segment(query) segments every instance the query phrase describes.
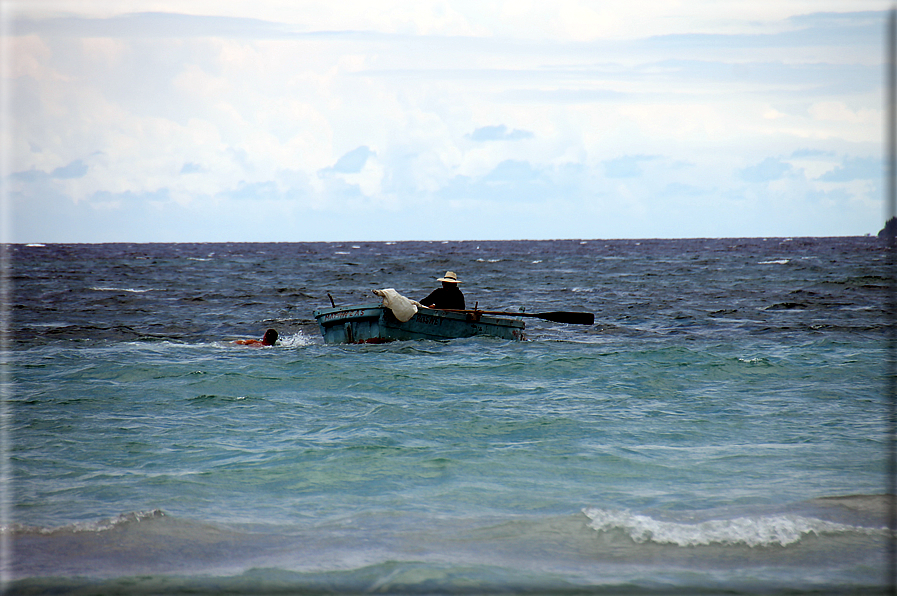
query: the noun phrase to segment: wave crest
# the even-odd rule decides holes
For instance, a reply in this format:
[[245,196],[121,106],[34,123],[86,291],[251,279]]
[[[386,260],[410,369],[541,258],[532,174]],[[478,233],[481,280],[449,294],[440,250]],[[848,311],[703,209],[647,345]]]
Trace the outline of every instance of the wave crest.
[[598,531],[608,532],[615,530],[621,530],[637,543],[651,542],[681,546],[705,546],[713,544],[732,545],[746,545],[752,547],[785,546],[800,542],[803,538],[812,535],[852,533],[877,534],[884,530],[860,527],[790,514],[784,514],[709,520],[692,524],[657,520],[649,516],[637,514],[623,510],[609,510],[597,508],[587,508],[582,511],[591,520],[590,527]]
[[84,522],[79,522],[57,527],[43,527],[12,524],[12,533],[23,534],[34,534],[49,535],[63,533],[101,532],[112,530],[116,528],[149,520],[162,518],[168,516],[160,509],[155,509],[148,511],[141,511],[124,513],[114,517]]

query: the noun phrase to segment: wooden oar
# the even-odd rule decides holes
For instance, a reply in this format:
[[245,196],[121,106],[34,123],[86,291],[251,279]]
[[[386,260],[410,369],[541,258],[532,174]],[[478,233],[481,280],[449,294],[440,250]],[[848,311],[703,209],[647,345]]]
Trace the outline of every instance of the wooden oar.
[[511,316],[530,317],[534,317],[554,322],[571,324],[594,325],[594,314],[583,312],[566,312],[560,311],[556,312],[536,313],[471,310],[439,309],[450,312]]

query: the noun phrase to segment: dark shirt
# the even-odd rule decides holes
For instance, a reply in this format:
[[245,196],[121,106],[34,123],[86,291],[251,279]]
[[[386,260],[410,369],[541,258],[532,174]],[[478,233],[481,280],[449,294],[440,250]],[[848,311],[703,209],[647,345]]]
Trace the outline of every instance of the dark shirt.
[[455,286],[449,288],[443,287],[438,288],[421,301],[420,299],[421,304],[428,306],[435,304],[434,308],[441,309],[454,309],[461,310],[465,309],[465,305],[464,296],[456,284]]

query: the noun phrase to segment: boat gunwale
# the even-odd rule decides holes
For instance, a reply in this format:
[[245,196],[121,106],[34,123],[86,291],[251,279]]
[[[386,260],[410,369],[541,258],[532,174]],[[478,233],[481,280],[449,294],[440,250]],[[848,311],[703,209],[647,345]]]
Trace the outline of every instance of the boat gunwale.
[[[327,326],[353,320],[379,318],[381,314],[387,311],[391,313],[390,309],[378,303],[368,303],[353,306],[324,308],[313,311],[313,316],[320,325]],[[475,323],[524,329],[526,324],[520,319],[482,314],[478,314],[473,320],[469,316],[477,313],[477,309],[471,309],[471,313],[453,312],[436,309],[422,308],[412,318],[405,322],[395,321],[400,325],[410,322],[418,315],[435,316],[458,322]],[[323,317],[341,312],[352,313],[358,311],[358,315],[348,315],[321,321]]]

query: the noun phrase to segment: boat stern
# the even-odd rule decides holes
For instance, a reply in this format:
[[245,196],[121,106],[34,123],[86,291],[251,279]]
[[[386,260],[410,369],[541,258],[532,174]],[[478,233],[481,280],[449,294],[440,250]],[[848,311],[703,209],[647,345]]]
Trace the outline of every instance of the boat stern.
[[359,306],[316,309],[313,314],[318,324],[325,342],[329,344],[350,343],[376,343],[380,341],[380,323],[384,309],[381,304],[367,304]]

